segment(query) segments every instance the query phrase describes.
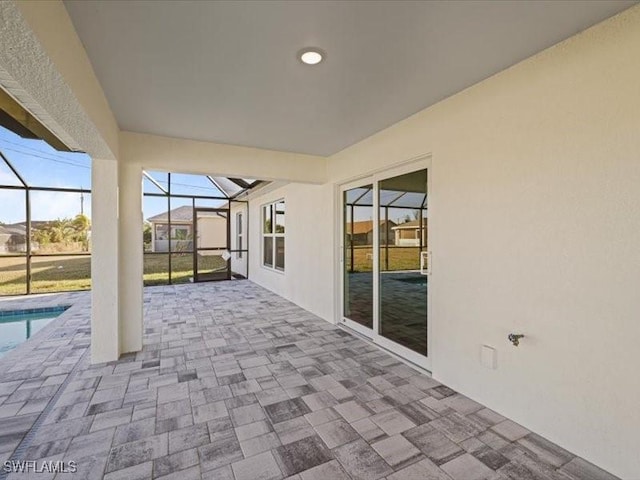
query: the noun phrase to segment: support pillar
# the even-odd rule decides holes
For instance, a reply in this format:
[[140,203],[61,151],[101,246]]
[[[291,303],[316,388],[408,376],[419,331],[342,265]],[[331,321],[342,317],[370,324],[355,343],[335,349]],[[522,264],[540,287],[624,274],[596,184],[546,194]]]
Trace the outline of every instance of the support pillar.
[[143,221],[142,202],[142,168],[139,164],[120,163],[119,174],[120,213],[119,218],[119,301],[120,353],[136,352],[142,350],[143,328]]
[[92,275],[91,348],[91,363],[99,363],[117,360],[120,352],[119,311],[118,246],[118,162],[113,160],[92,159],[92,233],[91,237],[92,247],[91,265]]

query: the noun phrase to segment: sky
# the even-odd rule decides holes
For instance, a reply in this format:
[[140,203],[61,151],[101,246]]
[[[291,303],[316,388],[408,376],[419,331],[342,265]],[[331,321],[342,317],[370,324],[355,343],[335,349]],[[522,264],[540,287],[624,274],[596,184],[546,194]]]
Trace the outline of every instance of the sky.
[[[43,141],[26,139],[0,127],[0,150],[30,187],[53,187],[91,189],[91,160],[88,155],[81,153],[58,152]],[[32,191],[31,197],[32,221],[72,218],[82,212],[91,218],[91,194],[48,192]],[[2,185],[16,186],[21,184],[4,162],[0,160],[0,222],[9,224],[26,221],[26,204],[24,191],[17,190],[1,189]],[[172,193],[179,194],[213,196],[224,196],[221,192],[203,175],[172,174]],[[168,211],[167,199],[146,196],[143,202],[144,219]],[[220,207],[225,202],[198,199],[195,206],[210,207]],[[167,173],[149,172],[152,177],[165,188],[167,187]],[[191,199],[171,198],[171,209],[192,204]],[[146,178],[143,183],[145,193],[162,193]]]
[[[81,153],[58,152],[43,141],[26,139],[0,127],[0,151],[11,163],[30,186],[78,188],[91,189],[91,165],[89,156]],[[84,207],[79,193],[33,192],[31,203],[33,221],[76,217],[84,208],[84,213],[90,217],[91,213],[91,200],[89,194],[84,194]],[[25,195],[23,191],[0,189],[0,221],[8,224],[26,221]],[[19,185],[19,182],[3,161],[0,164],[0,185]]]

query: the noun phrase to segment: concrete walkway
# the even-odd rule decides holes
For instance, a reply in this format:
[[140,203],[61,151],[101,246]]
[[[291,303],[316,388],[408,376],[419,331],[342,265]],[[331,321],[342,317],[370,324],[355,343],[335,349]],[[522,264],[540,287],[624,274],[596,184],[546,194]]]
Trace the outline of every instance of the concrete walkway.
[[[298,479],[481,480],[527,479],[544,480],[594,480],[615,478],[554,444],[409,367],[393,357],[249,281],[145,288],[145,332],[143,351],[108,364],[88,365],[90,298],[88,292],[4,300],[0,301],[0,309],[70,304],[74,305],[31,339],[0,360],[0,459],[51,461],[76,462],[78,473],[33,473],[33,478],[171,479],[262,480],[289,478]],[[11,473],[8,478],[29,479],[29,474]]]

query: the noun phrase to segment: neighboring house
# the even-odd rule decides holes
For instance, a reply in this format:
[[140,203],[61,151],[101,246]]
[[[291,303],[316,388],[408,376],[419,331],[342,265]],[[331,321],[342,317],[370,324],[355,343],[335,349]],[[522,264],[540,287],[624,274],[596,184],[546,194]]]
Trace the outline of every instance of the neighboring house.
[[[394,244],[398,246],[427,246],[427,218],[424,218],[422,222],[422,228],[420,224],[420,220],[415,220],[396,225],[391,228],[394,233],[395,242]],[[421,232],[422,234],[422,243],[420,242]]]
[[[16,237],[14,239],[15,243],[13,247],[17,250],[11,250],[11,252],[15,252],[26,253],[27,249],[26,242],[26,236],[27,222],[20,222],[12,224],[0,226],[0,228],[10,229],[15,232]],[[52,222],[48,221],[40,221],[32,220],[31,223],[32,240],[31,245],[31,253],[38,251],[40,247],[39,243],[33,240],[33,233],[39,229],[47,227]],[[0,251],[2,251],[2,246],[0,246]],[[0,238],[0,244],[3,242]]]
[[[147,219],[151,226],[152,237],[151,246],[151,252],[169,252],[169,236],[171,240],[171,252],[193,251],[193,208],[189,206],[182,206]],[[227,248],[227,217],[217,212],[200,212],[198,219],[198,234],[199,238],[198,247],[203,248]],[[169,233],[169,216],[172,230]]]
[[0,253],[26,253],[26,227],[21,224],[12,224],[10,225],[0,225]]
[[[351,240],[351,245],[373,245],[373,230],[374,222],[370,220],[368,221],[357,221],[352,224],[348,223],[345,226],[347,240]],[[395,244],[391,229],[397,225],[392,221],[385,222],[388,224],[388,228],[384,228],[385,221],[381,221],[380,240],[381,243],[386,243],[387,235],[389,238],[389,244],[391,245]]]

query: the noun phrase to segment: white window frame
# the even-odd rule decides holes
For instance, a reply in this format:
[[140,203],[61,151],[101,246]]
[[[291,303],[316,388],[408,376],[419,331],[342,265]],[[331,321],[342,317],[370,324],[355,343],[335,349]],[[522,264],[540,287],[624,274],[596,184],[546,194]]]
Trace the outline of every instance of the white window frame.
[[188,237],[191,233],[191,229],[186,225],[179,224],[177,225],[172,225],[171,230],[171,235],[172,239],[176,239],[178,231],[183,231],[185,232],[185,236]]
[[[276,205],[282,203],[286,205],[285,198],[280,198],[280,199],[261,205],[261,256],[261,266],[266,269],[280,273],[284,273],[286,268],[286,259],[285,262],[285,266],[282,268],[276,266],[276,252],[277,238],[281,238],[285,239],[286,233],[286,225],[285,228],[285,232],[279,233],[275,232],[276,221],[277,215],[275,211]],[[272,259],[273,265],[269,265],[265,263],[265,257],[264,253],[265,243],[265,238],[272,238]],[[271,224],[271,232],[265,233],[264,228],[266,222],[265,213],[265,207],[269,207],[272,213],[273,217]],[[286,240],[284,240],[285,246],[285,256],[286,254]],[[286,209],[285,211],[285,226],[286,224]]]
[[243,257],[244,237],[243,226],[242,224],[243,220],[243,212],[236,212],[236,243],[238,251],[235,258],[242,259]]

